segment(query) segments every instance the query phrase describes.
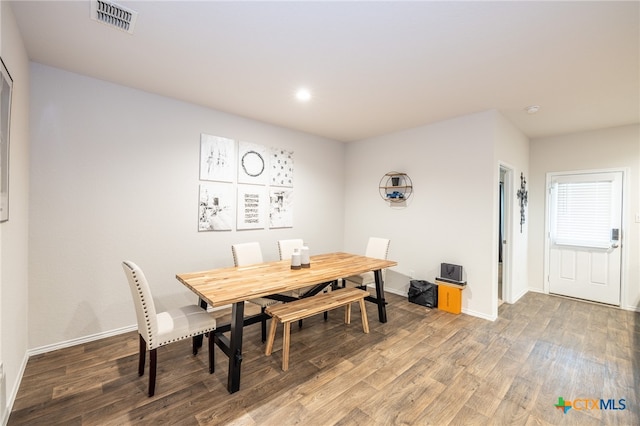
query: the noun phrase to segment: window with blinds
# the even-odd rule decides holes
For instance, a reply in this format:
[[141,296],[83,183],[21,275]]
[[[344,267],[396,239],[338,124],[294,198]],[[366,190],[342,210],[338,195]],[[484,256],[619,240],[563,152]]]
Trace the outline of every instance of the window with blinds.
[[611,245],[612,199],[613,183],[609,181],[596,181],[594,182],[558,182],[554,183],[555,197],[555,214],[554,229],[551,230],[554,244],[601,248],[606,248]]

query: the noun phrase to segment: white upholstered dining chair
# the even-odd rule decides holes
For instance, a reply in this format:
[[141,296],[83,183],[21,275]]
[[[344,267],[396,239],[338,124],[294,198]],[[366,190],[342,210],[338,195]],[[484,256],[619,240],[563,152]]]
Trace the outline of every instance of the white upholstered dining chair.
[[[232,244],[232,251],[234,263],[236,267],[256,264],[264,262],[260,245],[256,242],[251,242],[247,243]],[[266,319],[265,308],[270,305],[278,303],[278,301],[266,298],[254,298],[247,301],[261,307],[261,313],[263,314],[263,318],[261,322],[262,331],[261,336],[264,343],[266,340],[266,336],[267,332],[266,327]]]
[[278,246],[279,256],[281,260],[290,259],[292,254],[293,254],[295,249],[301,249],[304,245],[303,239],[285,239],[283,240],[278,240],[277,242]]
[[[366,258],[367,257],[387,260],[390,241],[389,239],[374,237],[370,237],[368,241],[365,253]],[[371,284],[375,284],[374,272],[370,271],[365,273],[344,278],[343,279],[343,287],[365,287]],[[386,269],[382,269],[382,278],[385,279],[386,275]]]
[[213,332],[216,328],[216,320],[214,316],[197,305],[189,305],[157,313],[149,285],[143,272],[137,265],[129,261],[123,261],[122,266],[128,281],[135,307],[136,313],[139,337],[139,377],[144,374],[146,351],[150,351],[149,382],[148,396],[153,397],[155,390],[157,363],[157,348],[184,339],[193,338],[193,354],[196,355],[198,349],[195,338],[208,333],[209,365],[209,373],[214,373],[214,341]]

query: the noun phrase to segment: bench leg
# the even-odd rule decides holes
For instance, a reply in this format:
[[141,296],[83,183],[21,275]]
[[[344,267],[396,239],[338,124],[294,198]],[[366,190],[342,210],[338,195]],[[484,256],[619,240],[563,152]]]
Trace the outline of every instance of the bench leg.
[[351,303],[349,303],[345,305],[345,310],[344,323],[346,324],[350,324],[351,318]]
[[360,299],[359,302],[361,313],[362,322],[363,330],[365,334],[369,333],[368,319],[367,318],[365,303],[364,299]]
[[287,371],[289,364],[289,356],[290,334],[290,322],[284,322],[283,344],[282,367],[282,371]]
[[266,356],[271,355],[273,348],[278,321],[274,316],[271,320],[269,332],[266,344],[265,353]]

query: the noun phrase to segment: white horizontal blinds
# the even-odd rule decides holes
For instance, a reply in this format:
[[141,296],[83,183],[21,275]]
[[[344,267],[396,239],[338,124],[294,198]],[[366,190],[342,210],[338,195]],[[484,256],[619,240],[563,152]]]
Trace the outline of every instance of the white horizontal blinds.
[[611,240],[612,208],[612,197],[613,183],[609,181],[596,181],[592,182],[556,182],[556,214],[554,242],[557,244],[590,247],[600,247],[605,248],[610,246]]

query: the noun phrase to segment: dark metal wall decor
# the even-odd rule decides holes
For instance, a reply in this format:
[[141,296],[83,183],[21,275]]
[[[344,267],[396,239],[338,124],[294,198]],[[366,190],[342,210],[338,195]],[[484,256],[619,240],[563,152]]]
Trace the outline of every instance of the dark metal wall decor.
[[520,202],[520,215],[521,213],[520,223],[521,227],[520,231],[522,234],[523,225],[525,222],[525,211],[524,207],[527,205],[528,199],[528,192],[526,188],[526,180],[524,177],[523,173],[521,173],[521,187],[517,192],[517,196]]

